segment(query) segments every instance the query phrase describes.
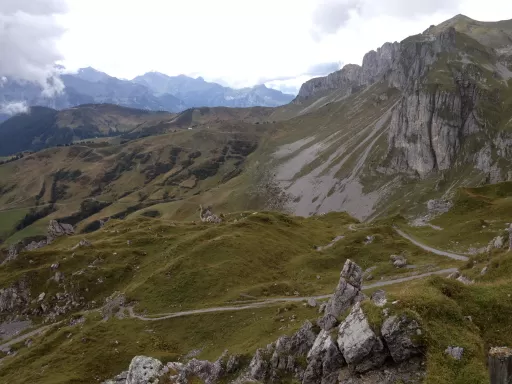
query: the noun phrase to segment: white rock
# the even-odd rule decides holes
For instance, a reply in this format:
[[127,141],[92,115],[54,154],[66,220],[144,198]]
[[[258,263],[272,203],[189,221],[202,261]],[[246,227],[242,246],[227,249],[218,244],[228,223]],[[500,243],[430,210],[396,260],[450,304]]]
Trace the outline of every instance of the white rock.
[[130,363],[126,384],[154,384],[158,383],[158,379],[159,373],[162,368],[163,364],[158,360],[150,357],[142,356],[135,356]]
[[309,298],[308,301],[308,306],[313,307],[311,308],[317,307],[318,303],[317,303],[316,299],[312,298]]
[[450,356],[456,360],[461,360],[463,355],[464,349],[465,348],[459,347],[449,346],[445,351],[446,354]]

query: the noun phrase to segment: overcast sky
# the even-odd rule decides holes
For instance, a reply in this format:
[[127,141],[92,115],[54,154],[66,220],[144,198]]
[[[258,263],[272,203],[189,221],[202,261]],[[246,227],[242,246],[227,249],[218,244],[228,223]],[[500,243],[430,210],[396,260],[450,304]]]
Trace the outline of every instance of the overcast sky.
[[337,69],[341,64],[360,63],[364,54],[388,41],[395,41],[420,32],[459,13],[481,20],[512,19],[512,1],[494,0],[283,0],[143,0],[0,0],[0,76],[13,76],[46,84],[47,88],[59,88],[58,81],[54,78],[49,83],[44,79],[51,73],[51,64],[57,60],[71,70],[91,66],[117,77],[129,79],[152,70],[172,75],[186,74],[237,87],[250,86],[261,83],[293,93],[305,81],[314,76],[324,75]]

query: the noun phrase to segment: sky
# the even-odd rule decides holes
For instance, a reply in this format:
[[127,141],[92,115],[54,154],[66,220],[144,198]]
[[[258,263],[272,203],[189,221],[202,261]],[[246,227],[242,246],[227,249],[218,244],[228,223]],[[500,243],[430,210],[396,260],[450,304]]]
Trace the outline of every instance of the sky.
[[268,86],[295,94],[302,83],[313,77],[326,75],[349,63],[360,64],[365,53],[389,41],[399,41],[411,35],[416,34],[459,13],[484,21],[512,19],[512,2],[500,0],[434,0],[426,1],[402,0],[143,0],[0,0],[0,86],[3,75],[40,83],[48,94],[61,91],[62,85],[54,71],[54,63],[60,63],[71,71],[90,66],[116,77],[129,79],[150,71],[156,71],[171,75],[186,74],[238,88],[264,83]]

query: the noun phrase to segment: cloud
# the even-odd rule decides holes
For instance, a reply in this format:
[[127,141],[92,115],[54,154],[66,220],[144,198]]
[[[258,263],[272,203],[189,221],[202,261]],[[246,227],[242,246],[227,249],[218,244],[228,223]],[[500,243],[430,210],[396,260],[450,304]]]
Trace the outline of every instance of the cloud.
[[342,68],[343,63],[339,61],[337,62],[333,62],[321,63],[315,64],[309,67],[309,69],[303,74],[314,76],[324,76],[336,71],[337,71]]
[[65,31],[58,23],[55,16],[66,12],[66,3],[62,0],[0,0],[0,77],[7,77],[19,80],[23,80],[40,84],[43,89],[43,95],[50,96],[59,93],[64,87],[54,68],[55,63],[62,58],[56,44]]
[[432,14],[438,12],[455,12],[460,8],[461,0],[436,0],[424,1],[402,0],[325,0],[318,4],[313,14],[311,36],[318,41],[323,35],[335,34],[341,29],[348,25],[351,20],[358,17],[364,19],[389,16],[402,19],[419,17]]
[[339,28],[350,20],[352,12],[357,12],[361,5],[362,1],[360,0],[327,0],[320,3],[315,10],[313,14],[313,24],[318,27],[317,31],[321,33],[332,34],[337,32]]
[[296,94],[303,82],[308,80],[314,77],[325,76],[342,68],[343,63],[338,61],[334,62],[317,63],[309,66],[306,70],[287,76],[260,77],[257,82],[257,84],[263,84],[286,93]]
[[10,102],[12,103],[1,104],[0,107],[0,114],[5,114],[11,116],[24,113],[29,113],[30,109],[26,102]]

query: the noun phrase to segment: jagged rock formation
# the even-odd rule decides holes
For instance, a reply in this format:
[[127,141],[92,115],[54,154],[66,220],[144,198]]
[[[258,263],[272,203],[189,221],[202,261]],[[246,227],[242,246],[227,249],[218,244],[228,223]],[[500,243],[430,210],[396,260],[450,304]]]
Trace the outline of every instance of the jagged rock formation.
[[27,284],[23,279],[19,282],[14,284],[8,288],[0,289],[0,314],[9,313],[7,314],[14,315],[18,311],[24,312],[27,305],[30,301],[30,292]]
[[[31,241],[27,239],[12,245],[8,248],[7,255],[1,264],[3,264],[16,259],[21,251],[32,251],[43,247],[53,242],[57,238],[66,235],[74,235],[74,229],[72,225],[63,223],[59,223],[55,220],[51,220],[48,225],[47,230],[47,238],[39,241],[33,240]],[[88,242],[85,239],[80,242],[81,246],[87,246]]]
[[348,64],[340,70],[325,77],[316,78],[308,81],[302,85],[297,97],[293,102],[298,103],[325,91],[334,90],[340,91],[342,98],[349,96],[353,93],[361,89],[361,87],[370,85],[375,82],[378,78],[390,70],[392,64],[399,54],[400,44],[396,42],[394,43],[386,43],[376,51],[371,51],[364,56],[362,66],[352,64]]
[[63,223],[59,223],[55,220],[51,220],[49,223],[47,233],[48,231],[47,240],[47,244],[49,244],[55,240],[57,238],[66,235],[73,235],[74,233],[74,229],[72,225]]
[[221,223],[222,219],[216,215],[212,213],[211,209],[213,208],[210,206],[203,208],[202,204],[201,206],[200,204],[200,218],[202,222],[213,223]]
[[[325,77],[313,79],[303,85],[293,105],[297,114],[308,116],[323,129],[312,132],[304,122],[303,138],[282,146],[275,152],[277,177],[283,190],[292,196],[286,208],[297,214],[305,216],[333,211],[345,211],[362,220],[386,213],[396,213],[401,197],[400,188],[407,185],[410,201],[426,202],[425,189],[429,189],[443,199],[449,197],[453,187],[512,180],[512,153],[509,148],[512,141],[510,116],[506,113],[512,106],[510,95],[512,72],[510,46],[502,46],[506,39],[501,39],[499,53],[491,37],[501,35],[495,31],[504,28],[498,23],[477,23],[481,34],[460,24],[456,19],[396,43],[387,43],[379,50],[367,53],[361,66],[351,64]],[[426,188],[411,187],[411,179]],[[279,156],[287,148],[292,150],[287,157]],[[299,120],[294,122],[294,128],[302,126]],[[485,34],[486,29],[493,29],[493,33]],[[329,118],[322,119],[322,110]]]
[[359,266],[350,260],[347,260],[341,272],[340,279],[333,296],[329,300],[325,308],[323,317],[317,321],[321,328],[328,331],[335,327],[338,323],[338,317],[356,302],[363,299],[363,295],[361,291],[363,271]]
[[403,268],[407,266],[407,260],[404,256],[400,255],[392,255],[391,254],[390,259],[394,267],[399,268]]
[[347,363],[352,366],[356,372],[362,373],[382,365],[387,357],[387,352],[382,341],[371,328],[365,315],[361,308],[359,303],[356,303],[345,320],[339,327],[338,344],[341,352]]
[[[415,358],[424,354],[424,347],[421,326],[417,320],[405,314],[399,314],[387,318],[379,330],[373,329],[360,302],[354,302],[349,314],[336,329],[320,329],[308,321],[293,335],[280,337],[277,341],[257,350],[245,368],[240,366],[240,357],[236,355],[229,356],[227,352],[214,362],[192,359],[186,363],[172,362],[167,364],[159,371],[162,364],[154,359],[137,356],[130,365],[130,371],[117,377],[127,377],[126,383],[150,383],[143,377],[149,377],[153,380],[163,379],[167,382],[178,384],[190,384],[197,378],[207,384],[225,382],[227,374],[239,373],[231,383],[240,384],[249,382],[272,383],[282,382],[283,378],[291,377],[303,384],[330,384],[345,383],[362,384],[367,382],[366,377],[379,380],[370,382],[391,384],[403,380],[409,383],[418,383],[422,381],[423,371]],[[342,271],[338,292],[342,294],[350,284],[350,291],[359,293],[362,273],[361,268],[348,259]],[[327,310],[331,311],[331,315],[340,309],[340,295],[337,299],[331,301]],[[140,381],[128,381],[135,374],[131,372],[137,372],[137,377],[141,377]],[[382,299],[385,294],[380,293],[379,305],[384,305]],[[105,383],[113,384],[119,382],[114,379]],[[145,376],[140,372],[150,372]],[[347,301],[343,300],[343,308]]]

